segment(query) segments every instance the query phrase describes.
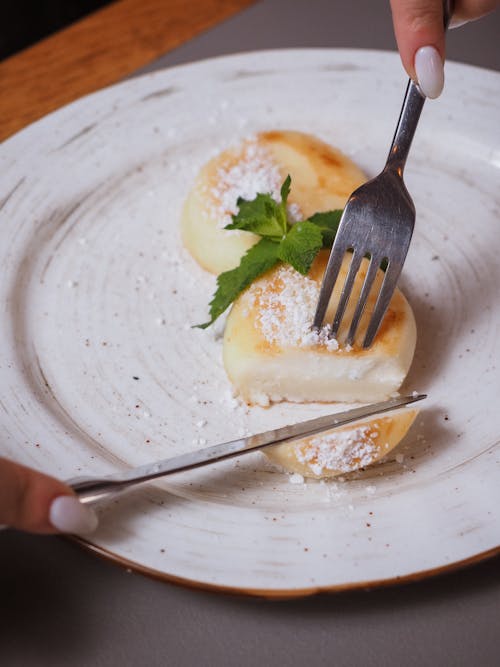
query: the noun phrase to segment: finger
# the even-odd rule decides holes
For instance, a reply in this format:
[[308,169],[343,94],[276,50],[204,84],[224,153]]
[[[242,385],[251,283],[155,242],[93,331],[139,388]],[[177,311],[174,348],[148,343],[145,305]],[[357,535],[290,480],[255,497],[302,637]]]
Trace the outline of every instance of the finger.
[[500,6],[500,0],[462,0],[455,2],[455,4],[453,16],[450,22],[450,28],[458,27],[470,21],[478,19],[493,11]]
[[68,486],[53,478],[8,460],[0,458],[0,523],[21,530],[36,533],[49,533],[63,532],[81,534],[91,532],[97,527],[97,516],[90,508],[81,504]]
[[436,98],[441,93],[444,83],[444,69],[445,47],[442,0],[391,0],[394,28],[397,42],[403,65],[411,78],[419,83],[420,88],[425,95],[431,98]]

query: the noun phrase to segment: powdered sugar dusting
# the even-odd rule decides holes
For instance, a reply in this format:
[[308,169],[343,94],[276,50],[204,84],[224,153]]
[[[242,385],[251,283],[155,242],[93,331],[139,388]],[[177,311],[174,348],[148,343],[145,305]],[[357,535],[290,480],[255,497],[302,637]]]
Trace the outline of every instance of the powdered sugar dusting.
[[319,295],[320,287],[317,282],[299,273],[290,266],[283,265],[279,267],[273,281],[273,289],[263,290],[259,283],[253,283],[248,292],[248,297],[252,305],[257,302],[259,312],[257,323],[263,335],[269,342],[285,347],[289,346],[310,347],[317,345],[324,345],[328,351],[334,351],[339,349],[339,344],[335,338],[329,338],[330,326],[326,325],[319,330],[312,330],[311,325]]
[[[225,164],[217,169],[216,184],[207,189],[210,195],[208,202],[211,215],[217,219],[218,227],[222,228],[231,223],[231,215],[235,215],[238,210],[237,202],[240,197],[247,200],[253,200],[257,194],[270,194],[277,202],[281,201],[280,189],[282,184],[282,178],[277,165],[269,152],[259,143],[257,138],[252,138],[245,141],[242,148],[241,155],[237,160],[227,160]],[[288,208],[289,219],[294,222],[301,219],[301,212],[298,205],[291,203]]]
[[379,434],[375,426],[360,426],[360,427],[319,436],[311,439],[307,444],[298,444],[294,447],[296,455],[298,461],[307,465],[314,474],[321,475],[329,471],[349,472],[372,463],[378,451],[375,439]]
[[305,481],[303,476],[297,473],[292,473],[289,478],[289,482],[292,484],[304,484]]
[[290,222],[295,222],[299,221],[303,219],[303,215],[299,205],[295,203],[289,203],[287,207],[288,218]]

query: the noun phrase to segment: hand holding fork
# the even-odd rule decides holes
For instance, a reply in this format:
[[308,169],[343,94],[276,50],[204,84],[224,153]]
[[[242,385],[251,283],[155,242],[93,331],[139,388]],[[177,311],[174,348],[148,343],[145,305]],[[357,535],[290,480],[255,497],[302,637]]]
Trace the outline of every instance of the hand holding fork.
[[[385,265],[385,274],[364,338],[363,347],[370,347],[376,335],[393,294],[407,254],[415,223],[415,207],[403,181],[404,167],[423,106],[426,97],[416,83],[410,79],[407,88],[400,115],[385,167],[380,174],[360,187],[350,196],[343,213],[322,283],[313,325],[317,329],[322,327],[335,283],[336,283],[346,251],[352,251],[352,257],[329,334],[336,338],[364,255],[369,257],[369,264],[345,341],[348,346],[353,344],[374,280],[381,265]],[[451,13],[451,2],[443,2],[443,20],[446,29]]]

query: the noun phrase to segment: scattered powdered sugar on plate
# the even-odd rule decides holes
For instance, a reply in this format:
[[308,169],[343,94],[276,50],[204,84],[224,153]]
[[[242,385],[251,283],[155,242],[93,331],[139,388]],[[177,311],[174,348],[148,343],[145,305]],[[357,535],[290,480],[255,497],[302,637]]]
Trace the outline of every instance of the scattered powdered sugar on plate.
[[304,477],[298,473],[294,473],[289,476],[289,482],[292,484],[304,484],[305,482]]
[[320,475],[330,471],[349,472],[372,463],[378,451],[375,439],[379,434],[374,425],[372,426],[362,426],[351,429],[323,435],[310,439],[307,444],[298,444],[294,447],[296,456],[298,461],[307,465],[314,474]]
[[[226,163],[217,169],[216,182],[209,190],[211,197],[209,203],[210,214],[217,219],[218,228],[222,228],[231,223],[231,215],[235,215],[238,210],[237,202],[240,197],[246,200],[254,200],[257,194],[270,194],[277,203],[281,201],[280,189],[282,184],[282,179],[278,166],[267,149],[259,143],[258,138],[253,137],[244,141],[240,156],[236,159],[227,159]],[[302,217],[299,205],[291,203],[288,207],[289,218],[293,221],[297,221]]]
[[326,325],[318,330],[312,330],[311,325],[319,295],[320,287],[317,282],[307,277],[303,276],[291,267],[285,265],[278,268],[272,289],[263,290],[258,282],[253,284],[248,291],[249,304],[253,306],[257,302],[259,313],[257,321],[263,335],[269,342],[285,347],[295,346],[304,347],[311,347],[317,345],[324,345],[328,351],[334,351],[339,349],[338,341],[334,338],[329,338],[330,326]]

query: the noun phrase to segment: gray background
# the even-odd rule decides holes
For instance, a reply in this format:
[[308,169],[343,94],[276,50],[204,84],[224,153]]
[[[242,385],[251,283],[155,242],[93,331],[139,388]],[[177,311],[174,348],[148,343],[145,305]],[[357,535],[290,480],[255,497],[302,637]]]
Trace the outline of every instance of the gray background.
[[[0,534],[0,665],[13,666],[195,665],[284,666],[306,665],[365,666],[456,666],[476,664],[484,667],[500,665],[500,558],[424,582],[391,588],[278,602],[224,596],[180,588],[125,571],[86,552],[62,538],[29,536],[6,530]],[[265,0],[156,61],[144,71],[236,51],[278,47],[318,46],[395,49],[388,3],[384,0]],[[449,58],[500,70],[500,13],[450,33],[448,43]]]

